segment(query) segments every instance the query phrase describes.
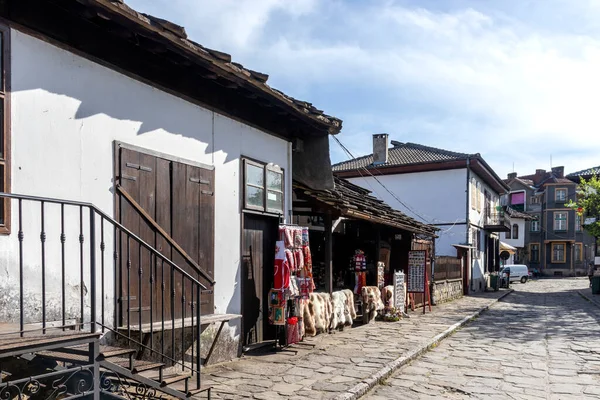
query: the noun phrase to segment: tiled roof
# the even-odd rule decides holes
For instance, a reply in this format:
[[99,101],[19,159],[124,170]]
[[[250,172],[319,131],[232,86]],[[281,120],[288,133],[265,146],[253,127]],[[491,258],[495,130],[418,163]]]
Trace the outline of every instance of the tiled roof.
[[518,179],[523,183],[527,185],[528,185],[532,186],[534,182],[532,181],[534,180],[528,179],[516,178]]
[[[542,175],[538,176],[534,175],[536,174],[519,176],[515,179],[535,188],[540,189],[546,184],[551,183],[560,183],[571,184],[574,182],[571,180],[563,177],[563,178],[557,176],[551,171],[547,171]],[[537,184],[535,179],[538,179]]]
[[596,166],[598,167],[594,167],[579,171],[568,174],[567,177],[572,178],[591,176],[595,175],[600,176],[600,166]]
[[332,167],[335,172],[354,170],[362,168],[370,168],[392,166],[442,162],[447,161],[464,160],[473,155],[449,151],[441,149],[413,143],[403,143],[393,142],[395,146],[388,150],[388,162],[384,164],[379,164],[373,167],[373,156],[372,154],[355,159],[342,162],[336,164]]
[[169,51],[178,55],[183,55],[189,64],[189,68],[197,68],[198,82],[189,82],[190,85],[199,84],[202,76],[215,81],[231,90],[239,90],[244,95],[270,107],[274,106],[292,111],[295,118],[310,119],[312,123],[325,128],[329,134],[337,134],[341,129],[342,121],[325,113],[308,102],[298,100],[278,90],[267,85],[268,75],[245,67],[239,63],[233,62],[231,55],[205,47],[188,38],[185,28],[167,20],[138,12],[125,4],[124,0],[77,0],[87,8],[87,15],[93,17],[98,16],[103,20],[109,20],[117,24],[132,36],[139,35],[145,39],[137,44],[141,47],[146,46],[150,49],[159,49],[164,53]]
[[553,175],[551,175],[551,176],[543,181],[542,181],[540,185],[544,185],[550,183],[558,183],[573,184],[574,182],[566,178],[560,178]]
[[403,229],[411,232],[433,236],[439,229],[431,225],[425,224],[412,218],[401,212],[394,209],[381,200],[371,195],[370,191],[351,183],[344,179],[334,176],[335,190],[314,190],[294,180],[293,185],[299,196],[307,196],[319,202],[336,209],[344,215],[352,218],[365,219],[378,223]]
[[533,220],[534,218],[532,215],[522,212],[517,211],[510,207],[507,207],[507,214],[508,212],[510,218],[524,219],[527,220]]
[[513,181],[517,181],[526,186],[533,186],[534,184],[533,180],[529,179],[525,179],[521,177],[515,177],[517,178],[509,179],[504,179],[503,181],[507,184]]

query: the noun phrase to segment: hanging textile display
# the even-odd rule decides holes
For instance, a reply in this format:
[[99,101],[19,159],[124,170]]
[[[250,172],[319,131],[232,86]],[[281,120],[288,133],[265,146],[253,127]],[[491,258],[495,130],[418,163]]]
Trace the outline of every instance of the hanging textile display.
[[271,289],[269,292],[269,320],[270,324],[277,325],[283,325],[284,307],[285,302],[283,290],[279,290]]
[[274,288],[280,290],[289,288],[290,283],[290,267],[285,256],[284,241],[277,241],[276,244],[275,265],[274,268]]
[[309,228],[287,225],[280,225],[279,230],[279,239],[276,243],[274,278],[274,284],[269,296],[269,322],[279,327],[284,326],[284,335],[276,335],[286,341],[285,346],[302,340],[304,332],[303,317],[302,313],[310,295],[316,287],[313,280],[312,261],[309,239]]
[[377,263],[377,286],[378,286],[381,291],[385,285],[385,274],[384,272],[385,268],[385,264],[381,261]]
[[352,259],[352,265],[355,271],[355,281],[354,294],[361,294],[362,287],[366,285],[366,257],[361,249],[355,250],[355,254]]

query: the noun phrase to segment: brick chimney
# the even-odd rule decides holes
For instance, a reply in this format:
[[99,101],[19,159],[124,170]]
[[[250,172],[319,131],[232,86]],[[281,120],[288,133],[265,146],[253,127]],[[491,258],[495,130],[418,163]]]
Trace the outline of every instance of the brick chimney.
[[510,173],[507,175],[508,179],[515,179],[517,177],[517,173],[515,172],[511,173]]
[[537,185],[543,181],[546,175],[546,170],[544,169],[536,169],[536,171],[533,180],[535,185]]
[[553,167],[552,169],[552,173],[558,178],[564,178],[564,166],[559,166],[557,167]]
[[388,134],[373,134],[373,165],[383,164],[387,163],[388,159]]

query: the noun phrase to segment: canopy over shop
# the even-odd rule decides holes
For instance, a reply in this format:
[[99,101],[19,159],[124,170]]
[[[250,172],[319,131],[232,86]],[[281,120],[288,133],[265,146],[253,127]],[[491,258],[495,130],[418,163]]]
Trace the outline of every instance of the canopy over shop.
[[316,190],[294,181],[293,211],[296,224],[309,227],[314,279],[317,290],[328,292],[345,288],[356,289],[357,282],[355,272],[357,256],[359,254],[366,274],[366,285],[378,286],[383,278],[378,274],[377,265],[379,261],[384,262],[384,285],[391,284],[394,270],[407,272],[408,264],[408,251],[413,250],[428,250],[429,260],[434,257],[433,240],[436,236],[437,228],[420,222],[392,208],[382,201],[372,196],[369,191],[338,177],[334,177],[334,190]]

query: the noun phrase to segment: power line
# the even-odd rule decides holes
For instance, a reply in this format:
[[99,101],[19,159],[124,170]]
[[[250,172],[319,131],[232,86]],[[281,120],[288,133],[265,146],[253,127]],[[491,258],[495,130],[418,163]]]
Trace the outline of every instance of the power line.
[[[364,176],[360,173],[360,169],[362,168],[382,186],[392,197],[407,209],[420,218],[426,223],[433,224],[432,222],[418,213],[404,202],[375,176],[372,174],[370,170],[365,167],[361,167],[357,171],[364,179]],[[341,142],[336,136],[332,136],[334,139],[347,154],[354,160],[356,160],[356,158]]]

